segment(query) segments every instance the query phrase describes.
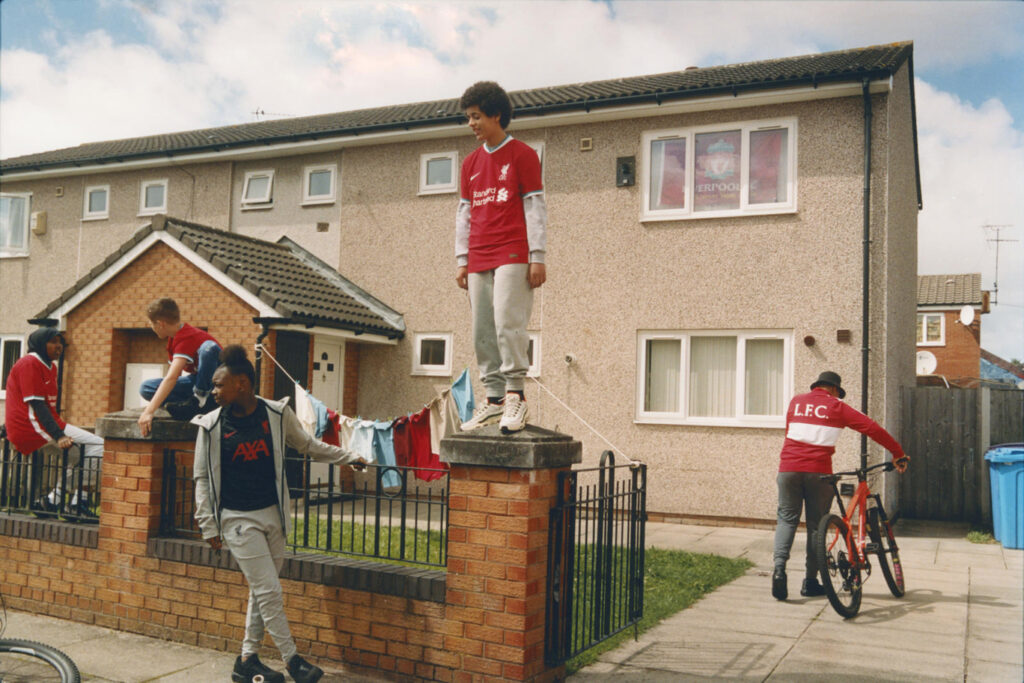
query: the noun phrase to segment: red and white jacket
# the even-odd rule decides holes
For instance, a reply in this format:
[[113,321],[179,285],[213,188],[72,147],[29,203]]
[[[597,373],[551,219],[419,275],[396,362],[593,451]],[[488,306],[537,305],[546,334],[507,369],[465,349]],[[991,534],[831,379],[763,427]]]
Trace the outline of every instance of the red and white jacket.
[[904,456],[904,452],[898,442],[876,422],[819,387],[807,393],[796,396],[791,400],[786,416],[787,426],[786,437],[780,459],[780,472],[810,472],[826,474],[832,474],[831,458],[842,429],[848,427],[866,435],[891,453],[894,460]]

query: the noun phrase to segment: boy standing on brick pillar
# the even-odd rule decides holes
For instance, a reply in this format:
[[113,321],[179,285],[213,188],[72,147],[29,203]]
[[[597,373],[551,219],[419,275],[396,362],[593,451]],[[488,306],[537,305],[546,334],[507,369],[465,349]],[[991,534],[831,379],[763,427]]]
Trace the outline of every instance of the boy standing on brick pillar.
[[529,339],[526,329],[531,314],[533,290],[545,283],[546,213],[540,161],[534,149],[505,133],[513,110],[508,94],[495,82],[478,82],[466,90],[460,101],[470,127],[482,145],[465,159],[461,171],[461,196],[457,211],[455,247],[458,286],[469,291],[472,312],[474,348],[487,399],[461,427],[465,432],[497,421],[505,434],[525,428],[528,412],[524,394]]
[[170,366],[164,378],[143,381],[139,392],[149,403],[138,420],[142,435],[147,436],[150,432],[155,411],[163,405],[173,419],[188,420],[215,407],[209,396],[212,385],[212,375],[217,366],[221,348],[218,342],[206,332],[181,322],[179,306],[172,298],[161,298],[151,303],[147,309],[151,327],[160,339],[167,339],[167,350]]

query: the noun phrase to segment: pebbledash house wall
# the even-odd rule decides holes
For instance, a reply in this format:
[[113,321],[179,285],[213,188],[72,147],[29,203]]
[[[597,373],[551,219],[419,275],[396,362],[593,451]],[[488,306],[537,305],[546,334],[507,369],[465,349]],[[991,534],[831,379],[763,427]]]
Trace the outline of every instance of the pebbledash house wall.
[[[545,186],[549,217],[546,284],[536,292],[529,331],[541,333],[541,382],[614,444],[658,473],[647,495],[652,518],[774,520],[777,494],[774,480],[784,429],[642,424],[636,421],[638,330],[792,329],[793,392],[804,391],[824,368],[841,373],[850,405],[860,408],[864,146],[864,106],[860,96],[749,108],[732,108],[668,116],[535,128],[545,120],[513,121],[509,132],[527,143],[543,142]],[[419,331],[453,334],[453,372],[474,366],[468,297],[455,286],[452,239],[456,195],[418,196],[404,164],[421,154],[455,150],[461,162],[477,145],[467,130],[447,139],[345,150],[347,178],[343,185],[340,271],[404,312],[409,338]],[[625,187],[615,187],[615,161],[626,155],[641,160],[641,136],[645,131],[794,116],[798,124],[798,211],[792,214],[641,223],[641,186]],[[894,78],[892,93],[872,95],[870,414],[899,435],[898,388],[914,382],[914,344],[917,198],[906,67]],[[367,348],[362,358],[364,375],[376,380],[361,383],[359,403],[387,414],[407,407],[410,397],[425,398],[421,384],[383,348]],[[594,465],[607,445],[533,382],[526,382],[531,422],[558,431],[574,431],[584,444],[584,465]],[[855,466],[860,450],[859,435],[847,430],[839,441],[835,467]],[[592,138],[593,151],[580,151],[580,138]],[[850,342],[837,341],[837,330],[850,330]],[[881,458],[882,451],[870,441],[871,458]],[[816,338],[811,348],[802,343],[807,335]],[[570,353],[577,359],[569,366],[562,360]]]
[[[287,555],[281,574],[285,606],[300,653],[385,674],[398,680],[469,681],[489,680],[548,681],[564,679],[564,667],[546,668],[543,659],[548,513],[555,500],[558,473],[579,461],[579,444],[566,437],[562,445],[536,447],[535,466],[478,464],[470,443],[462,446],[467,458],[451,458],[447,571],[396,566],[344,558],[309,555]],[[97,527],[0,515],[0,575],[7,604],[12,608],[226,651],[226,658],[240,650],[249,588],[227,551],[214,551],[204,542],[158,537],[164,447],[192,451],[195,427],[158,418],[152,439],[111,437],[108,420],[120,421],[128,429],[135,429],[133,414],[106,416],[100,428],[106,439],[102,478],[102,513]]]
[[[744,107],[743,98],[700,104],[687,113],[612,120],[604,113],[585,123],[562,124],[547,115],[512,121],[510,132],[523,141],[544,144],[544,176],[549,214],[547,284],[537,290],[529,330],[540,335],[540,381],[606,438],[601,440],[531,380],[526,384],[532,423],[558,431],[572,431],[584,442],[584,463],[593,465],[610,442],[659,473],[649,492],[649,509],[668,518],[773,520],[775,495],[774,477],[783,429],[649,424],[637,422],[637,331],[782,329],[792,333],[792,391],[802,391],[826,367],[842,374],[850,405],[860,408],[864,105],[860,95]],[[449,136],[414,136],[385,144],[356,138],[338,152],[251,159],[203,167],[225,192],[214,208],[193,210],[197,221],[269,240],[285,233],[333,265],[346,277],[403,314],[408,332],[395,346],[362,345],[354,414],[382,419],[420,408],[468,366],[480,397],[471,338],[468,296],[454,284],[453,232],[457,194],[418,195],[419,156],[455,150],[459,164],[478,145],[466,128],[453,127]],[[797,121],[797,211],[791,214],[641,222],[642,136],[645,131],[789,117]],[[898,388],[914,382],[914,349],[917,205],[909,69],[905,64],[889,82],[892,89],[872,96],[870,381],[868,413],[899,435]],[[326,208],[300,207],[287,180],[306,164],[338,163],[337,200]],[[412,374],[413,344],[417,333],[443,333],[452,335],[452,376],[421,376]],[[275,169],[275,205],[269,209],[242,211],[237,207],[246,170]],[[634,187],[615,187],[616,158],[635,156],[638,182]],[[839,439],[836,467],[855,464],[860,436],[849,431]],[[75,251],[78,219],[65,240],[65,251]],[[331,215],[327,234],[318,235],[313,221]],[[80,223],[87,242],[103,225]],[[132,183],[163,171],[131,171]],[[172,180],[170,215],[189,215],[175,203]],[[31,316],[52,298],[43,297],[23,313]],[[593,140],[592,151],[579,151],[583,137]],[[837,341],[838,330],[850,330],[849,342]],[[38,261],[37,238],[32,236],[32,261]],[[97,252],[97,260],[111,251],[116,241]],[[354,393],[346,382],[346,411]],[[872,458],[882,453],[871,443]]]

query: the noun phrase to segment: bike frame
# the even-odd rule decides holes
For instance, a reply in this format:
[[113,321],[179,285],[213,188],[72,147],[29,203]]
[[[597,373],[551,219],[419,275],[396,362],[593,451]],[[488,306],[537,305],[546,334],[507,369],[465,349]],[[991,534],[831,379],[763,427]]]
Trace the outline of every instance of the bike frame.
[[[849,559],[859,568],[867,566],[866,516],[868,500],[874,499],[876,506],[884,514],[879,494],[872,493],[867,483],[867,472],[874,469],[883,468],[888,470],[892,469],[892,463],[885,462],[869,467],[862,467],[856,471],[835,473],[829,478],[834,490],[840,512],[847,525],[847,539],[848,545],[857,556]],[[846,510],[839,489],[839,479],[844,476],[856,475],[859,480],[851,500],[849,510]],[[828,548],[830,551],[840,539],[837,531],[835,537],[829,541]],[[856,518],[856,538],[854,538],[854,522]]]

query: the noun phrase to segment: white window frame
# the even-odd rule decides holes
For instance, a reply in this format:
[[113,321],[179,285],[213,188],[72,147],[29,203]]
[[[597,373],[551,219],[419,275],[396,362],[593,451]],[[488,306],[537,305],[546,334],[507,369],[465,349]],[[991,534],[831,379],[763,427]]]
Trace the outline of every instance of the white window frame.
[[[83,203],[83,216],[82,220],[101,220],[109,218],[110,198],[110,185],[97,185],[85,187]],[[97,191],[103,191],[105,194],[105,202],[104,209],[100,211],[90,211],[90,195]]]
[[533,357],[531,362],[527,371],[527,377],[541,377],[541,332],[528,332],[529,341],[533,343]]
[[[641,164],[642,190],[641,222],[714,218],[739,216],[793,213],[797,212],[797,143],[798,131],[796,118],[728,122],[714,125],[685,128],[649,131],[642,134]],[[695,138],[699,134],[740,130],[742,142],[740,178],[740,201],[738,209],[707,211],[695,211],[693,207],[695,195],[694,189],[695,175]],[[750,133],[781,128],[788,129],[787,142],[787,202],[749,204],[749,179]],[[653,141],[667,139],[686,139],[686,168],[685,207],[681,209],[652,210],[650,206],[651,190],[651,149]]]
[[[451,376],[453,337],[452,333],[415,333],[413,339],[412,375],[421,376]],[[444,341],[445,345],[444,361],[442,365],[420,363],[422,341],[432,341],[439,340]]]
[[[272,169],[247,171],[244,176],[240,200],[242,210],[251,209],[268,208],[273,206],[273,188],[275,171]],[[258,197],[247,198],[248,188],[250,183],[253,178],[267,176],[269,180],[266,193]]]
[[[26,349],[27,339],[25,335],[9,334],[0,334],[0,380],[2,380],[2,363],[4,355],[6,352],[6,347],[8,343],[17,342],[20,344],[19,353],[19,357],[25,355]],[[0,399],[6,399],[6,390],[4,386],[0,385]]]
[[32,193],[1,192],[0,197],[5,197],[13,199],[24,199],[26,203],[23,224],[21,228],[23,247],[12,247],[4,244],[0,244],[0,258],[9,257],[23,257],[29,255],[30,227],[31,223]]
[[[145,216],[154,215],[160,213],[166,213],[168,200],[168,179],[164,179],[148,180],[142,181],[140,187],[139,216]],[[146,198],[147,188],[160,185],[163,189],[163,201],[162,205],[154,207],[146,207]]]
[[[793,330],[754,329],[750,330],[705,330],[693,331],[679,330],[665,331],[643,330],[637,332],[637,377],[635,422],[642,424],[659,424],[762,428],[785,428],[785,409],[793,393]],[[737,347],[735,404],[733,417],[689,416],[687,383],[690,367],[690,339],[699,336],[716,336],[737,337]],[[781,415],[744,415],[745,392],[745,342],[757,339],[781,340],[783,344],[782,400]],[[645,402],[646,352],[647,342],[653,340],[680,341],[680,366],[677,402],[679,409],[675,412],[647,411],[643,409]]]
[[[459,177],[458,155],[457,151],[451,151],[429,154],[421,154],[420,159],[419,195],[431,195],[457,192]],[[429,162],[439,159],[446,159],[450,161],[452,170],[451,182],[427,185],[427,171]]]
[[[945,312],[937,311],[919,311],[918,316],[917,329],[920,334],[923,330],[922,341],[918,341],[916,345],[920,347],[940,347],[946,345],[945,338],[945,325],[946,317]],[[930,341],[926,339],[927,323],[928,316],[935,316],[939,318],[940,324],[939,340],[935,341]]]
[[[337,164],[323,164],[306,166],[303,171],[302,196],[302,205],[312,205],[331,204],[336,201],[338,172],[337,174]],[[329,171],[331,175],[329,193],[325,195],[310,195],[310,180],[313,172]]]

